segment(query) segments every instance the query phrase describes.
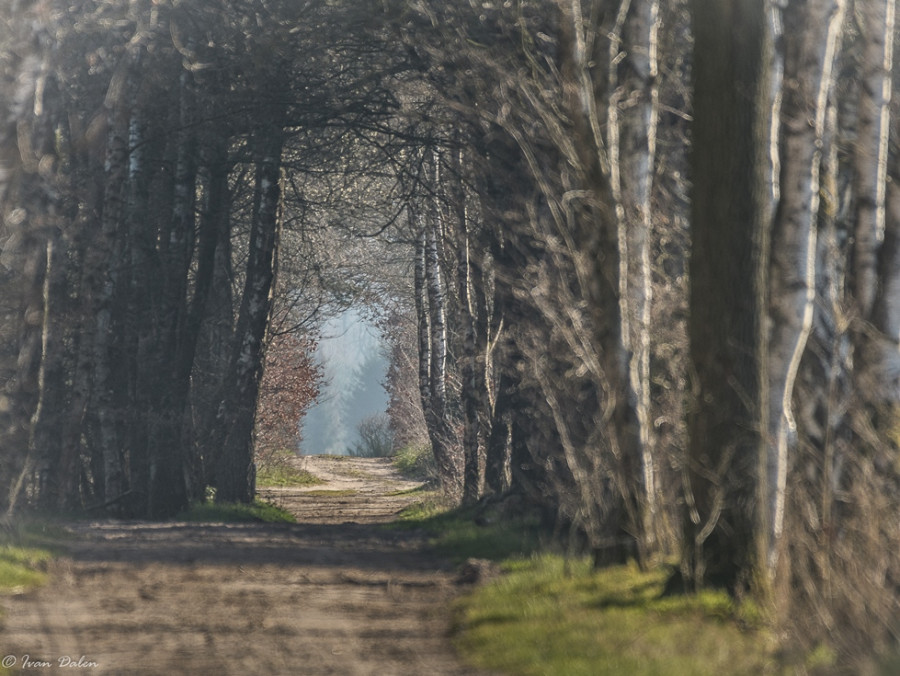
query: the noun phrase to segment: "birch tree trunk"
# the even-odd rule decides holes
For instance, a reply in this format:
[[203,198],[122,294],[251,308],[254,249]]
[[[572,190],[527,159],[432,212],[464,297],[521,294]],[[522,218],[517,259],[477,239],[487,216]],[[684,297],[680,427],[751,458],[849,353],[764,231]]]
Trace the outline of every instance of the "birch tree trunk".
[[[900,401],[900,358],[897,353],[898,329],[898,263],[895,185],[886,179],[896,176],[896,159],[892,157],[891,171],[888,170],[891,121],[891,93],[896,0],[857,0],[864,44],[857,133],[854,158],[856,213],[854,248],[850,274],[851,290],[860,321],[854,330],[855,343],[854,378],[857,395],[866,399],[879,415],[888,412],[880,409]],[[889,190],[892,200],[891,223],[886,220],[886,198]]]
[[435,458],[441,475],[444,488],[451,496],[458,496],[462,489],[461,475],[453,448],[453,435],[447,420],[447,366],[446,299],[440,264],[438,218],[431,218],[425,225],[425,285],[428,304],[430,356],[429,373],[430,409],[424,413],[429,430]]
[[613,190],[616,199],[619,224],[622,333],[625,350],[629,353],[629,374],[639,426],[643,499],[646,505],[643,528],[650,542],[658,537],[654,531],[657,512],[656,469],[652,451],[650,409],[650,321],[652,297],[652,277],[650,247],[652,227],[652,210],[651,201],[655,164],[658,92],[657,41],[659,5],[658,0],[624,0],[620,5],[621,39],[611,43],[611,87],[614,93],[610,100],[611,167]]
[[426,267],[426,238],[425,227],[418,222],[418,218],[413,207],[409,206],[407,211],[410,222],[417,231],[416,238],[414,272],[414,291],[417,320],[418,372],[419,389],[422,408],[426,415],[427,425],[427,411],[431,410],[431,390],[430,383],[431,363],[430,320],[425,271]]
[[854,193],[856,206],[852,260],[849,278],[851,293],[856,302],[858,317],[866,322],[870,319],[877,291],[878,267],[878,250],[884,234],[884,208],[888,146],[889,113],[895,0],[857,0],[855,6],[860,22],[861,37],[863,45],[858,108],[857,133],[853,159],[855,175]]
[[481,488],[481,468],[479,438],[479,388],[477,372],[475,305],[472,289],[470,255],[469,215],[466,203],[466,192],[462,182],[460,151],[453,150],[451,180],[453,185],[452,206],[455,218],[456,240],[458,316],[457,321],[462,333],[462,351],[459,357],[463,422],[463,483],[462,502],[467,505],[475,503],[479,499]]
[[[12,517],[27,489],[39,500],[47,500],[57,481],[51,464],[59,452],[57,421],[64,403],[62,363],[63,349],[59,311],[61,263],[60,233],[64,190],[60,180],[60,161],[55,144],[57,125],[63,114],[53,71],[51,49],[46,49],[25,64],[17,94],[25,113],[16,125],[15,138],[0,138],[13,147],[19,157],[2,168],[18,173],[18,186],[14,187],[1,219],[7,234],[0,256],[0,270],[19,275],[20,290],[12,300],[16,325],[14,330],[16,357],[14,375],[5,385],[2,397],[2,413],[12,412],[12,419],[2,429],[2,445],[6,471],[0,492],[7,519]],[[5,185],[0,184],[0,196],[5,197]],[[42,40],[51,41],[50,35],[42,35]]]
[[683,572],[695,586],[708,582],[737,591],[749,585],[764,568],[766,550],[764,520],[760,512],[765,493],[764,436],[768,427],[765,379],[767,359],[765,333],[770,173],[769,160],[771,121],[769,35],[765,4],[754,0],[693,0],[690,5],[694,24],[694,106],[692,162],[692,238],[689,336],[695,395],[688,421],[689,441],[685,481],[686,503]]
[[789,448],[794,442],[796,431],[792,402],[795,379],[811,328],[816,284],[816,224],[819,210],[821,152],[829,92],[833,83],[833,68],[844,12],[844,0],[812,0],[805,3],[788,3],[784,10],[784,33],[793,37],[784,41],[784,68],[779,139],[780,176],[779,200],[773,223],[769,276],[769,319],[770,323],[768,384],[769,418],[767,461],[768,564],[771,572],[775,569],[784,522],[786,480]]
[[[629,372],[629,357],[624,346],[623,317],[620,302],[623,262],[620,256],[619,228],[615,213],[615,197],[610,175],[611,158],[607,153],[601,127],[609,110],[608,69],[599,67],[608,61],[601,48],[610,31],[602,12],[585,13],[580,0],[561,2],[559,66],[565,109],[571,121],[579,188],[587,195],[584,204],[571,204],[571,215],[559,226],[563,240],[568,242],[576,277],[587,309],[592,343],[598,354],[586,360],[596,362],[593,376],[597,381],[601,409],[605,411],[607,457],[600,463],[606,465],[613,496],[592,499],[615,503],[600,506],[605,518],[603,544],[595,553],[597,561],[618,561],[635,553],[643,563],[652,549],[648,528],[644,461],[636,399]],[[573,476],[578,477],[582,472],[572,467]],[[608,480],[595,477],[591,481],[604,483]]]
[[878,379],[877,397],[880,401],[890,406],[892,410],[888,424],[893,424],[897,419],[900,402],[900,151],[900,74],[895,72],[892,94],[891,146],[893,150],[889,158],[887,173],[888,178],[885,205],[886,212],[884,237],[879,254],[879,287],[873,314],[873,325],[877,332],[872,344],[871,369]]

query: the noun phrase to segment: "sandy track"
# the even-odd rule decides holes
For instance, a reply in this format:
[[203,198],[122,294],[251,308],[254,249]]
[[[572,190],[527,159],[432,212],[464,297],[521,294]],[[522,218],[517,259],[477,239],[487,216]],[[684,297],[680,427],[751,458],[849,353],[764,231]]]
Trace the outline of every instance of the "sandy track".
[[28,594],[0,599],[4,612],[0,634],[0,654],[22,669],[26,654],[33,665],[24,673],[75,672],[98,674],[186,674],[411,675],[467,675],[476,673],[458,661],[450,644],[448,603],[458,591],[452,566],[429,553],[418,534],[382,529],[372,524],[389,521],[416,497],[397,493],[416,486],[399,478],[384,460],[305,458],[306,468],[329,482],[309,489],[283,489],[264,493],[299,516],[297,525],[120,522],[77,523],[70,526],[75,533],[68,556],[52,564],[52,583]]

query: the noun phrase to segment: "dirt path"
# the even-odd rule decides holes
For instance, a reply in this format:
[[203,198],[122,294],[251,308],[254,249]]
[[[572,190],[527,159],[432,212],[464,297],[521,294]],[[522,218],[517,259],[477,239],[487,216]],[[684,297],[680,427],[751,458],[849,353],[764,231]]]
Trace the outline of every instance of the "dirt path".
[[419,535],[373,527],[374,523],[387,522],[416,497],[400,493],[417,485],[400,479],[385,460],[304,458],[305,468],[329,482],[309,489],[268,490],[262,493],[298,516],[298,525],[119,522],[78,523],[69,555],[53,564],[53,582],[35,592],[0,599],[4,612],[0,634],[0,656],[22,667],[26,658],[33,663],[26,673],[46,673],[60,670],[96,674],[259,674],[411,676],[468,675],[476,672],[460,664],[450,645],[448,603],[458,591],[452,566],[428,553]]

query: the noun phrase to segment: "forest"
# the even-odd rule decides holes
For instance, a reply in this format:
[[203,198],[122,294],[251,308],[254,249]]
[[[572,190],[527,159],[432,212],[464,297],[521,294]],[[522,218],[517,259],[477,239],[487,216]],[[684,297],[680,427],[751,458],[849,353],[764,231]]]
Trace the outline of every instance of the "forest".
[[389,410],[395,443],[430,445],[447,498],[463,506],[516,499],[535,508],[560,539],[591,553],[597,567],[633,559],[646,568],[674,561],[672,586],[689,592],[710,585],[762,604],[786,641],[811,647],[828,642],[845,660],[897,647],[900,625],[900,69],[893,68],[896,0],[261,0],[12,0],[0,13],[0,501],[7,519],[31,510],[93,510],[117,517],[167,519],[194,501],[249,502],[255,491],[255,454],[263,446],[296,444],[297,422],[318,391],[311,355],[323,319],[353,304],[374,313],[390,346]]

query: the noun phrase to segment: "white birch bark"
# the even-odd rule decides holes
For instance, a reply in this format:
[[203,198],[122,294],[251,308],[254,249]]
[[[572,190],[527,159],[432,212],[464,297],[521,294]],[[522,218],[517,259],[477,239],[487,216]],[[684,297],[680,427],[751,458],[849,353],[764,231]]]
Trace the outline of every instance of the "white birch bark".
[[854,155],[856,215],[851,274],[851,291],[857,305],[858,316],[865,321],[870,318],[877,290],[878,262],[878,250],[884,234],[886,171],[893,40],[892,40],[896,0],[857,0],[855,8],[859,17],[861,39],[864,45],[860,77],[857,135]]
[[[629,372],[629,355],[624,345],[623,309],[620,303],[623,278],[627,276],[625,260],[621,256],[620,229],[615,210],[618,163],[616,108],[610,105],[610,76],[615,52],[609,42],[617,33],[616,12],[609,11],[613,3],[587,5],[579,0],[560,0],[559,74],[567,128],[552,132],[559,151],[576,171],[562,176],[563,195],[549,195],[563,269],[571,263],[573,281],[571,322],[576,325],[570,337],[584,348],[578,355],[579,365],[593,380],[603,418],[602,451],[597,452],[598,445],[580,431],[577,444],[596,469],[583,479],[597,485],[614,485],[615,496],[603,496],[595,489],[589,499],[602,502],[603,523],[595,525],[606,534],[598,541],[597,561],[609,556],[611,561],[636,553],[640,561],[645,562],[653,542],[647,529],[647,506],[643,467],[644,462],[635,397]],[[618,15],[624,22],[628,5],[622,5]],[[535,177],[549,186],[549,182],[536,170]],[[570,469],[578,480],[579,469]],[[613,129],[613,143],[606,130]]]
[[659,5],[657,0],[623,0],[620,9],[620,40],[612,40],[611,69],[610,130],[611,174],[619,224],[620,266],[620,299],[622,319],[622,340],[629,357],[629,373],[639,425],[643,497],[646,507],[644,529],[652,537],[656,512],[656,472],[651,446],[650,397],[650,314],[652,298],[650,242],[652,226],[651,199],[655,165],[656,131],[658,115],[657,42]]
[[438,221],[436,215],[425,226],[425,286],[428,303],[430,356],[429,373],[430,397],[430,411],[425,411],[436,461],[438,465],[445,490],[453,496],[458,495],[462,487],[460,472],[453,453],[450,428],[447,423],[447,345],[446,314],[447,302],[441,273],[439,245]]
[[789,447],[796,432],[792,403],[794,384],[802,355],[811,329],[815,291],[816,223],[819,205],[819,174],[828,94],[833,81],[832,72],[844,10],[844,0],[811,0],[805,3],[789,3],[784,12],[785,35],[793,36],[785,44],[779,149],[780,176],[778,193],[780,197],[774,220],[771,240],[769,316],[770,323],[768,384],[769,418],[766,466],[767,476],[768,564],[774,570],[784,521],[785,491]]
[[884,236],[879,258],[879,283],[872,321],[877,332],[870,345],[870,372],[873,377],[878,400],[896,407],[900,402],[900,151],[900,73],[894,71],[891,95],[890,147],[892,151],[888,159],[885,201],[885,213]]
[[471,279],[469,217],[466,201],[467,196],[462,180],[462,151],[453,150],[451,155],[452,169],[452,206],[456,228],[457,298],[458,322],[462,331],[462,351],[457,360],[460,379],[463,421],[463,504],[472,504],[478,500],[481,488],[478,406],[479,402],[476,357],[476,327]]
[[425,278],[426,237],[424,227],[419,223],[413,208],[408,207],[408,217],[411,225],[417,229],[416,239],[414,273],[414,292],[417,317],[418,367],[418,380],[420,397],[423,411],[427,412],[431,407],[431,390],[429,382],[430,378],[431,351],[427,292]]

